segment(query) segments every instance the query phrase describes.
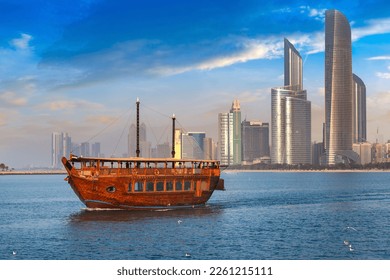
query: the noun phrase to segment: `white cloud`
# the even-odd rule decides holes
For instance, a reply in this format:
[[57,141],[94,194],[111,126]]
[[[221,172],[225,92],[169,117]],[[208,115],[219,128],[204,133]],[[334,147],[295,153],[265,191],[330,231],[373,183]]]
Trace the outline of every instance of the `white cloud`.
[[29,44],[30,42],[33,38],[32,36],[28,34],[22,33],[20,38],[18,38],[11,40],[10,44],[17,49],[24,50],[26,50],[30,48]]
[[381,72],[377,72],[376,75],[378,77],[384,79],[390,79],[390,73]]
[[94,116],[87,116],[86,120],[89,122],[96,123],[106,124],[110,124],[114,122],[114,121],[118,119],[110,115],[96,115]]
[[[76,77],[76,81],[86,79],[106,78],[112,75],[135,75],[142,73],[164,76],[170,76],[192,71],[207,71],[259,59],[271,59],[283,57],[283,38],[274,36],[250,38],[229,35],[225,38],[211,42],[209,47],[205,48],[205,42],[198,46],[196,45],[183,47],[178,45],[175,50],[157,41],[144,41],[128,42],[116,45],[112,50],[86,56],[84,61],[94,61],[85,67],[85,63],[81,66],[87,69],[92,66],[94,70],[84,73],[96,73],[91,75],[83,75],[84,72]],[[323,52],[325,48],[325,34],[323,30],[311,33],[303,33],[297,32],[287,36],[303,56]],[[366,27],[352,28],[353,40],[357,40],[365,36],[390,32],[390,18],[366,21]],[[326,9],[316,9],[309,6],[302,6],[298,9],[309,17],[324,20]],[[198,54],[193,60],[183,60],[190,48]],[[143,49],[151,49],[145,57],[141,55]],[[96,69],[108,69],[113,69],[109,75],[106,71],[96,71]],[[139,56],[144,61],[141,63],[136,59],[131,58]],[[277,11],[288,13],[290,9]]]
[[313,17],[318,20],[322,20],[326,17],[325,16],[326,9],[310,9],[309,7],[309,17]]
[[213,69],[232,65],[236,63],[243,63],[251,60],[260,59],[269,59],[279,57],[283,54],[282,49],[282,43],[275,40],[264,41],[253,39],[247,39],[242,42],[243,47],[242,51],[235,53],[236,54],[227,55],[211,59],[201,63],[196,66],[196,69],[201,70],[209,70]]
[[372,57],[366,59],[368,60],[390,60],[390,56],[375,56],[377,57]]
[[25,106],[27,103],[27,99],[23,97],[17,97],[15,93],[10,91],[8,91],[1,94],[0,95],[0,102],[1,100],[0,106],[2,102],[6,107],[11,106],[17,106],[15,107]]
[[376,72],[376,76],[382,79],[390,79],[390,65],[388,68],[389,72]]
[[376,19],[367,21],[367,25],[363,27],[353,28],[352,31],[352,41],[355,41],[367,36],[375,35],[380,34],[385,34],[390,33],[390,18],[384,18],[382,19]]
[[[189,66],[172,67],[168,66],[162,66],[156,67],[150,70],[151,73],[162,75],[173,75],[193,70],[210,70],[218,68],[225,67],[238,63],[244,63],[251,60],[262,59],[271,59],[283,56],[283,43],[282,39],[273,37],[267,38],[234,38],[221,43],[224,45],[238,45],[238,52],[217,56]],[[323,31],[311,33],[298,33],[289,35],[288,38],[295,47],[300,51],[301,55],[308,55],[323,52],[325,48],[325,35]],[[390,33],[390,18],[379,19],[367,21],[367,26],[352,29],[352,40],[355,41],[367,36],[378,34]],[[299,7],[304,11],[308,11],[310,17],[324,18],[326,9],[312,9],[307,6]],[[370,60],[390,60],[389,56],[370,57]],[[376,73],[383,78],[388,78],[387,73]],[[232,42],[236,39],[236,43]]]
[[302,14],[308,14],[308,16],[315,19],[316,20],[320,21],[324,21],[325,17],[325,15],[326,9],[318,9],[312,8],[309,6],[301,6],[299,7],[301,15]]
[[195,70],[210,70],[230,66],[237,63],[244,63],[248,61],[259,59],[270,59],[280,57],[283,55],[283,40],[273,38],[265,39],[235,38],[223,43],[227,45],[233,45],[239,49],[238,52],[217,56],[189,66],[177,66],[179,67],[171,66],[159,66],[152,69],[148,72],[155,74],[164,75],[173,75]]
[[289,36],[288,37],[289,41],[299,50],[302,56],[302,54],[306,54],[308,55],[323,52],[325,48],[325,36],[324,32],[314,32],[316,33],[306,34],[293,34]]
[[48,109],[52,111],[67,110],[71,110],[80,108],[85,110],[88,109],[96,110],[104,108],[103,107],[103,105],[86,101],[84,100],[56,100],[58,101],[47,102],[40,105],[39,107],[44,109]]

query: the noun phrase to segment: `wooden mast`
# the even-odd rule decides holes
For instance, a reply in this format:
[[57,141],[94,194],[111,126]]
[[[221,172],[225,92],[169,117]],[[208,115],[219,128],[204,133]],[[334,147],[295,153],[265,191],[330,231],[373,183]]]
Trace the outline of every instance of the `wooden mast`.
[[174,114],[173,113],[172,120],[172,150],[171,152],[172,158],[175,158],[175,119],[176,119]]
[[137,96],[136,107],[136,138],[136,157],[139,157],[140,155],[139,138],[139,106],[140,102],[138,97]]

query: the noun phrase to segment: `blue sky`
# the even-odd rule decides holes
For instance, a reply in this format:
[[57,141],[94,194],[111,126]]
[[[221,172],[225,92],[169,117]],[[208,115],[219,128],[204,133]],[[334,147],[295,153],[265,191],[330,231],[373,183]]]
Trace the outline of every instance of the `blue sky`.
[[386,1],[245,1],[199,0],[195,1],[151,0],[138,1],[118,0],[50,1],[42,0],[0,1],[0,161],[14,168],[50,165],[50,136],[53,131],[62,131],[70,133],[74,142],[101,141],[103,153],[120,155],[127,151],[127,127],[133,120],[135,99],[140,97],[150,142],[161,143],[171,136],[167,132],[170,122],[168,115],[175,113],[181,126],[188,131],[204,131],[217,141],[217,113],[228,111],[234,98],[240,99],[243,118],[270,122],[270,88],[283,85],[283,38],[288,38],[300,52],[304,61],[304,86],[312,103],[312,140],[321,141],[321,124],[324,119],[324,15],[325,9],[339,9],[351,22],[353,42],[353,70],[365,83],[367,88],[368,140],[375,141],[378,133],[381,141],[390,139],[389,121],[390,116],[390,4]]

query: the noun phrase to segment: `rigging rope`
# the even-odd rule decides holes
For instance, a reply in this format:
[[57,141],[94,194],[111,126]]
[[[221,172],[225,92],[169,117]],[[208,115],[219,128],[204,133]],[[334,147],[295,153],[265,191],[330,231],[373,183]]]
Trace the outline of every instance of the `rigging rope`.
[[[131,116],[131,113],[134,108],[135,105],[133,105],[129,108],[126,108],[119,116],[113,120],[107,125],[102,129],[91,137],[82,143],[88,143],[92,140],[99,136],[110,127],[115,123],[121,119],[127,112],[130,112],[129,116]],[[75,152],[74,151],[73,147],[71,150],[71,153]],[[121,138],[123,134],[123,130],[122,133]],[[116,148],[115,149],[116,151]]]
[[130,121],[132,114],[130,113],[127,121],[125,126],[124,127],[120,136],[112,153],[113,155],[115,154],[121,140],[126,129],[127,128],[131,125],[129,125],[130,123]]

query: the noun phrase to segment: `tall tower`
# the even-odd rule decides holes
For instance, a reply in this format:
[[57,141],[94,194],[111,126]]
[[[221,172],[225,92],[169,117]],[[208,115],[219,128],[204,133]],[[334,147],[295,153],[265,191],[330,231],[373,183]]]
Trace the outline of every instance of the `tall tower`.
[[70,155],[71,149],[71,138],[68,133],[58,132],[54,132],[52,133],[51,142],[51,160],[52,168],[62,168],[61,158],[64,156],[68,157]]
[[219,113],[218,120],[218,125],[219,129],[218,133],[219,157],[222,165],[240,165],[242,156],[241,153],[241,117],[240,104],[238,100],[234,100],[231,109],[229,113]]
[[[146,127],[145,123],[141,123],[140,128],[139,134],[140,148],[140,153],[141,157],[150,157],[150,144],[147,140],[146,131]],[[128,140],[128,153],[129,157],[135,157],[136,155],[136,125],[132,124],[129,129]]]
[[233,130],[233,121],[230,113],[219,113],[218,118],[218,140],[219,154],[219,158],[222,166],[223,165],[229,165],[233,164],[232,154],[233,154],[232,147],[233,149],[233,140],[231,131]]
[[51,158],[52,168],[59,168],[60,166],[61,158],[63,155],[63,135],[62,133],[54,132],[52,133],[51,142]]
[[284,66],[285,86],[271,89],[271,114],[272,144],[271,157],[272,163],[279,164],[298,164],[311,163],[311,102],[307,100],[307,95],[306,90],[303,90],[302,77],[302,59],[299,53],[289,41],[285,38],[284,43]]
[[285,37],[284,42],[284,86],[295,86],[297,90],[302,90],[303,86],[303,79],[302,75],[303,71],[302,64],[302,59],[299,53],[291,43]]
[[233,128],[232,133],[233,143],[233,164],[236,165],[240,165],[242,160],[241,149],[241,117],[240,104],[238,100],[234,100],[230,111],[230,115],[233,121]]
[[353,74],[353,143],[359,143],[366,142],[367,137],[366,126],[367,121],[366,120],[366,88],[364,83],[357,75]]
[[350,25],[346,17],[340,12],[336,10],[327,10],[325,20],[325,108],[326,138],[325,147],[327,155],[327,161],[329,165],[333,165],[347,158],[351,158],[352,145],[353,141],[352,130],[352,99],[352,80],[352,63],[351,40],[351,30]]

